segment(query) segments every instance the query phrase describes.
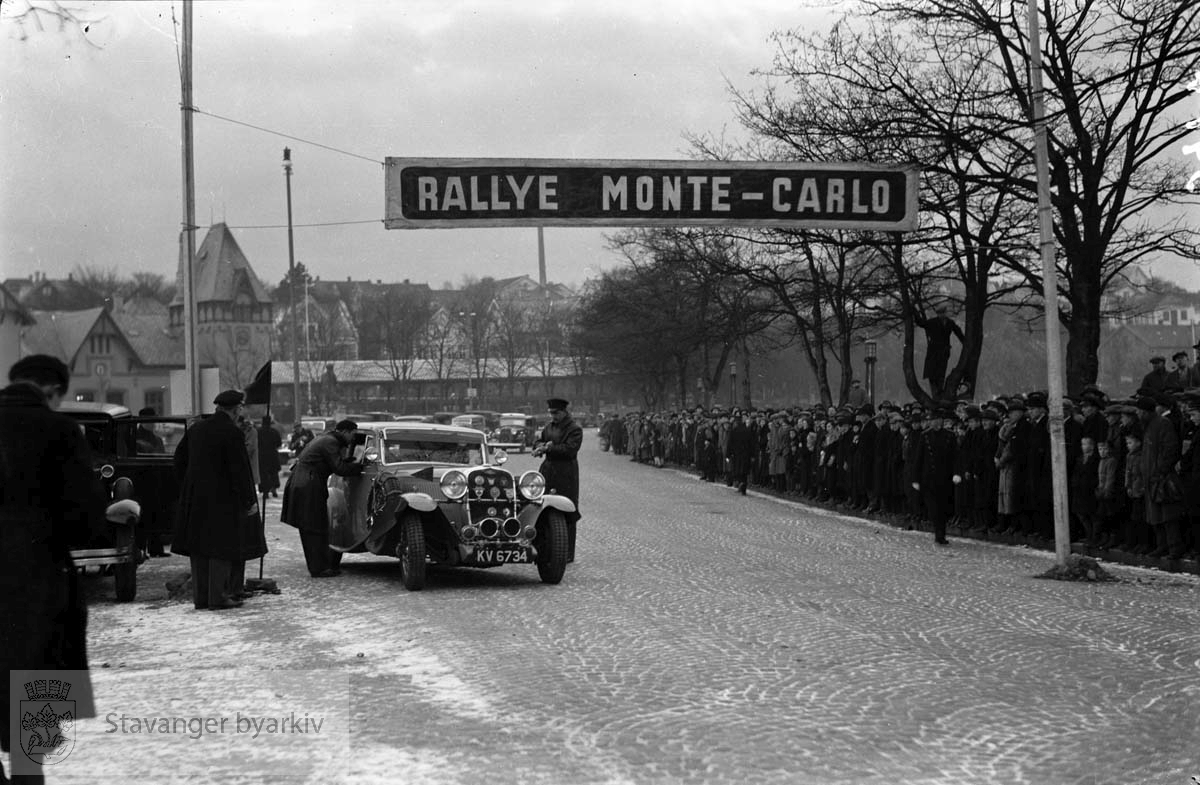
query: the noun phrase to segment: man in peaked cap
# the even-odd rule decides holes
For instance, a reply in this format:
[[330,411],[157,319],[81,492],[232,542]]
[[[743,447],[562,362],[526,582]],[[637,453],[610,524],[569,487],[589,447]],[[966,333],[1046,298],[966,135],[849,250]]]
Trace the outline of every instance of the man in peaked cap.
[[568,498],[575,506],[575,512],[565,514],[568,534],[568,562],[574,561],[577,523],[580,518],[579,507],[579,468],[577,456],[582,444],[583,434],[582,428],[569,415],[569,402],[561,398],[549,398],[546,403],[551,420],[545,427],[532,452],[533,457],[544,457],[539,470],[545,478],[546,489]]
[[181,481],[179,510],[171,543],[172,552],[190,557],[191,563],[194,606],[198,609],[219,610],[241,606],[241,602],[233,597],[232,577],[233,563],[243,560],[243,538],[249,517],[258,513],[256,493],[243,434],[236,421],[245,397],[239,390],[227,390],[215,397],[216,413],[187,429],[174,454],[175,470]]
[[945,429],[945,420],[956,418],[953,410],[941,406],[932,413],[932,426],[921,435],[920,445],[915,454],[914,476],[918,479],[912,483],[913,488],[920,492],[927,518],[934,526],[935,543],[939,545],[949,545],[946,535],[947,520],[953,503],[953,470],[956,448],[954,432]]

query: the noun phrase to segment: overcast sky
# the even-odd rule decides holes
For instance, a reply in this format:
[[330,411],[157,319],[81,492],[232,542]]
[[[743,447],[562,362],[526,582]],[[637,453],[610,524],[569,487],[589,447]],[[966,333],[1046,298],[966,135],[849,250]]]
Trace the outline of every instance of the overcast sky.
[[[282,148],[292,147],[295,256],[319,277],[460,283],[464,275],[537,275],[537,237],[534,229],[384,230],[384,157],[688,158],[683,132],[736,131],[725,80],[749,87],[751,69],[770,65],[772,31],[816,22],[823,17],[792,0],[606,0],[600,3],[493,0],[489,2],[231,2],[203,0],[194,5],[194,104],[202,111],[352,153],[358,158],[200,114],[194,119],[197,223],[227,222],[261,279],[274,284],[288,268],[286,228],[239,228],[287,225]],[[182,2],[74,3],[91,20],[92,47],[71,31],[20,29],[6,20],[0,62],[0,157],[0,266],[3,278],[28,275],[36,269],[60,278],[79,265],[175,275],[182,218],[180,100],[176,34],[182,23]],[[617,263],[600,230],[546,228],[545,239],[550,279],[575,284]],[[304,227],[311,223],[355,222],[344,226]],[[6,16],[18,7],[5,0]]]
[[[750,73],[772,62],[772,31],[829,24],[817,0],[605,0],[596,3],[537,0],[358,2],[267,2],[199,0],[194,15],[194,104],[204,112],[276,132],[270,133],[201,114],[194,117],[197,223],[227,222],[261,279],[273,285],[287,269],[285,181],[281,164],[283,146],[292,147],[295,257],[322,279],[365,278],[459,284],[464,276],[537,274],[537,241],[534,229],[384,230],[383,159],[388,156],[676,159],[689,157],[684,131],[738,136],[726,83],[744,87],[763,84]],[[78,266],[175,276],[182,216],[180,102],[177,38],[183,2],[62,2],[90,20],[90,47],[77,32],[0,22],[0,249],[0,279],[43,272],[61,278]],[[604,230],[546,228],[549,278],[574,285],[620,262],[605,245]],[[1195,266],[1155,270],[1193,288],[1200,287]],[[23,3],[3,0],[5,18]]]

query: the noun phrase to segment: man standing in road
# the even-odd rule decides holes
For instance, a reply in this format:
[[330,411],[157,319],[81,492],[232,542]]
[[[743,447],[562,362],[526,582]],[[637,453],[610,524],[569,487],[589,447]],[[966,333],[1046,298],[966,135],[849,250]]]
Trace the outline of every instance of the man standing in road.
[[568,562],[574,561],[577,523],[580,517],[579,508],[579,469],[577,456],[582,444],[583,433],[581,428],[571,417],[568,411],[569,402],[559,397],[546,400],[551,422],[547,424],[532,452],[532,456],[544,458],[539,470],[546,479],[546,488],[566,497],[576,506],[576,512],[566,515],[568,534]]
[[357,424],[349,419],[337,423],[333,431],[324,433],[308,444],[299,455],[284,490],[281,515],[281,521],[299,530],[307,568],[313,578],[333,577],[339,575],[340,553],[332,550],[329,544],[328,490],[327,483],[331,474],[342,476],[355,476],[362,473],[364,464],[345,454],[345,448],[351,445]]
[[250,519],[259,512],[251,468],[243,434],[237,423],[244,399],[243,392],[228,389],[214,399],[216,413],[187,429],[174,454],[175,467],[181,483],[178,514],[171,543],[172,551],[189,557],[191,562],[194,606],[198,609],[222,610],[241,606],[232,581],[234,563],[244,561],[244,541]]
[[753,456],[757,441],[752,431],[746,424],[742,413],[738,410],[734,415],[734,424],[729,433],[728,444],[729,471],[733,482],[741,495],[746,495],[748,480]]
[[912,486],[921,493],[927,518],[933,524],[936,545],[949,545],[946,535],[947,520],[953,497],[953,471],[956,449],[955,434],[946,428],[946,422],[955,418],[953,410],[943,408],[935,411],[931,425],[924,433],[916,458],[915,476],[920,479]]
[[[32,355],[15,363],[8,374],[12,384],[0,391],[0,642],[0,747],[9,752],[11,741],[9,671],[24,669],[86,670],[86,608],[69,550],[72,545],[86,545],[92,534],[102,531],[103,498],[95,484],[90,451],[74,419],[55,412],[68,388],[70,371],[62,361],[47,355]],[[76,716],[94,716],[88,699],[87,704],[76,702]],[[13,781],[43,782],[41,774],[20,774]],[[78,693],[91,695],[77,683]],[[8,782],[0,765],[0,781]]]

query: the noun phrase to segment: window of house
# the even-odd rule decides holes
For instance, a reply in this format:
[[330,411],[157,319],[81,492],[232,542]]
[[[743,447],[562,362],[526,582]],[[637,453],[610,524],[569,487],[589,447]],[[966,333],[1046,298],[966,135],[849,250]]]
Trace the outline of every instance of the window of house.
[[75,395],[75,401],[80,402],[95,402],[95,393],[91,390],[76,390]]
[[143,407],[151,407],[160,415],[165,413],[165,393],[161,390],[148,390],[144,392],[143,401]]
[[124,390],[111,389],[106,392],[106,402],[112,404],[125,406],[126,394]]

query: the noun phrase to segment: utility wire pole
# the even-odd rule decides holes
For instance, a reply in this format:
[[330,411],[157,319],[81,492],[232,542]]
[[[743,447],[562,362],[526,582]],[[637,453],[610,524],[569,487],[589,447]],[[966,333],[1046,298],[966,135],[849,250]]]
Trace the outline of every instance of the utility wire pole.
[[292,167],[289,148],[285,147],[283,153],[283,165],[285,173],[288,234],[289,293],[292,359],[293,371],[293,422],[300,422],[301,416],[299,358],[297,330],[297,318],[295,292],[295,272],[291,190],[290,186]]
[[187,413],[193,414],[201,412],[200,372],[196,349],[196,310],[193,269],[195,257],[195,218],[193,132],[192,57],[192,28],[193,0],[184,0],[183,7],[181,70],[181,109],[183,196],[183,222],[181,232],[181,252],[183,256],[183,299],[184,361],[188,382],[189,397]]
[[1048,169],[1048,147],[1045,115],[1040,26],[1037,0],[1028,0],[1029,35],[1031,58],[1031,84],[1038,200],[1039,235],[1043,278],[1044,314],[1046,337],[1048,392],[1048,424],[1052,472],[1052,491],[1056,558],[1059,565],[1065,565],[1070,550],[1069,525],[1067,514],[1066,463],[1064,428],[1061,344],[1058,311],[1058,294],[1052,208]]

